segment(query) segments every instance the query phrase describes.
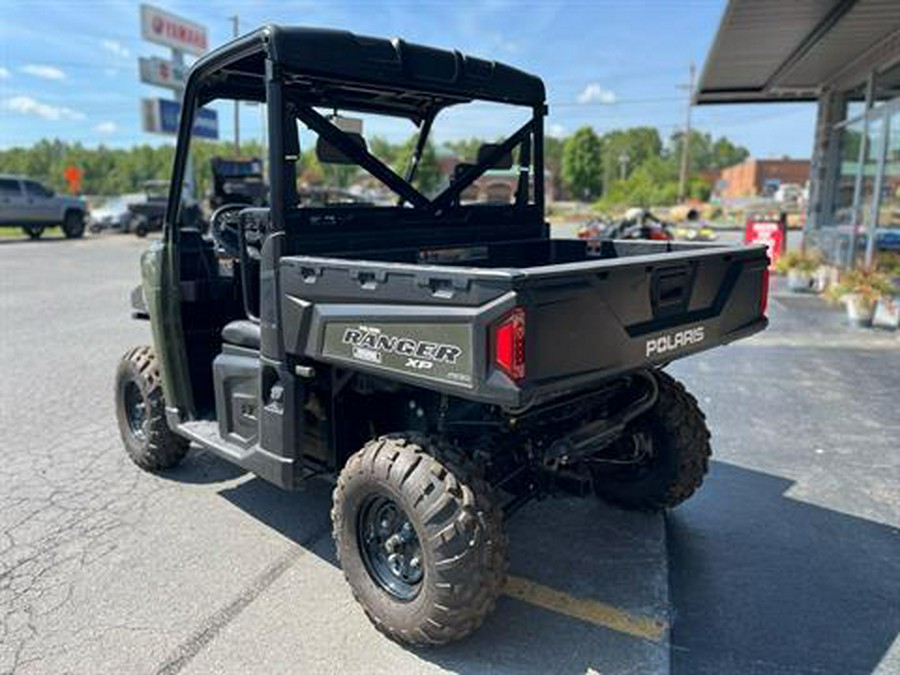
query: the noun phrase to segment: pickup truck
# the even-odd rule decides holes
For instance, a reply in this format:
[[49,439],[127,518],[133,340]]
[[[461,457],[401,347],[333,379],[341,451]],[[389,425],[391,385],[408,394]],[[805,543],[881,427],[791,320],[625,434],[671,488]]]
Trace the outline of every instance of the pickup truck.
[[[504,64],[415,44],[321,29],[266,26],[199,58],[188,75],[163,234],[142,257],[143,284],[133,293],[134,317],[150,319],[154,345],[137,346],[122,357],[116,375],[116,413],[125,450],[138,467],[157,472],[177,466],[192,442],[284,488],[292,490],[317,477],[334,480],[332,526],[338,556],[354,595],[377,628],[402,643],[441,644],[462,638],[479,626],[503,588],[507,564],[503,519],[531,500],[550,495],[596,496],[628,509],[674,508],[700,487],[710,456],[709,431],[695,399],[664,369],[671,361],[754,334],[767,326],[768,259],[764,248],[642,240],[553,240],[544,217],[543,125],[547,109],[543,81]],[[178,222],[194,112],[211,101],[265,101],[270,166],[267,207],[227,204],[212,213],[208,235]],[[487,104],[521,120],[501,141],[483,144],[474,163],[457,165],[447,183],[428,191],[417,180],[417,168],[433,126],[446,110]],[[319,163],[359,167],[397,196],[391,204],[308,204],[299,197],[296,181],[301,138],[313,139]],[[406,171],[396,171],[369,150],[361,122],[346,113],[405,119],[416,134]],[[491,169],[513,169],[519,180],[508,203],[467,203],[474,182]]]
[[84,234],[85,224],[86,204],[81,198],[59,195],[39,182],[15,175],[0,175],[0,227],[19,227],[32,239],[39,239],[46,228],[52,226],[61,226],[66,238],[79,238]]

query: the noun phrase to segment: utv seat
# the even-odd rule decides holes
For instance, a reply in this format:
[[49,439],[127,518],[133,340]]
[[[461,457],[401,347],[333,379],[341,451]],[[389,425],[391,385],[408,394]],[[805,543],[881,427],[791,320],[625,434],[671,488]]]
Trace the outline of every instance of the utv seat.
[[249,320],[235,320],[225,325],[221,332],[222,339],[225,343],[252,349],[259,350],[261,343],[261,330],[259,324]]

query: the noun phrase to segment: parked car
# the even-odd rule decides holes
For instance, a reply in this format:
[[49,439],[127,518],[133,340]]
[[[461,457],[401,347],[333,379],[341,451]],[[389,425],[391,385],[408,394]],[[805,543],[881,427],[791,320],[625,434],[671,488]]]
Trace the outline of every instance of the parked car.
[[[138,237],[145,237],[149,232],[162,230],[166,209],[169,187],[169,180],[148,180],[143,184],[145,196],[143,200],[128,206],[129,217],[126,231],[135,233]],[[203,218],[199,204],[193,199],[189,197],[185,191],[182,197],[182,207],[180,213],[181,225],[203,229]]]
[[146,200],[146,195],[139,193],[134,193],[111,197],[103,201],[99,206],[90,209],[88,221],[90,232],[96,233],[106,230],[127,231],[131,213],[129,209],[130,205],[142,203]]
[[81,198],[57,194],[51,189],[38,182],[21,176],[9,175],[0,175],[0,226],[9,227],[20,227],[31,239],[38,239],[47,227],[61,225],[66,238],[78,238],[83,236],[85,225],[86,204]]

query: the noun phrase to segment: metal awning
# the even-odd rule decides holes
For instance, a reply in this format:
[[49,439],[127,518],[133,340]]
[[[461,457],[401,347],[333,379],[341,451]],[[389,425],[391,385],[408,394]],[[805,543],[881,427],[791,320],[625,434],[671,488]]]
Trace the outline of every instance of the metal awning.
[[847,73],[855,71],[876,52],[888,51],[900,55],[900,0],[729,0],[714,42],[706,61],[695,97],[696,103],[717,103],[815,100],[824,87],[842,80]]

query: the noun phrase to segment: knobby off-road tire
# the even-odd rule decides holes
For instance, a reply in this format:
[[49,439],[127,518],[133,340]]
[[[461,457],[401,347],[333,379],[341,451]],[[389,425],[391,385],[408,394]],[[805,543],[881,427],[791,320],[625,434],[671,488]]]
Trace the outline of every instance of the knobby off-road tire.
[[85,229],[84,216],[79,212],[73,211],[66,212],[62,226],[63,232],[67,239],[76,239],[82,237]]
[[133,349],[123,356],[117,369],[115,385],[116,414],[121,436],[127,453],[133,462],[141,468],[150,471],[158,471],[176,466],[184,458],[189,446],[189,442],[171,431],[165,419],[165,405],[157,359],[151,347],[141,346]]
[[655,511],[675,507],[689,498],[700,486],[707,471],[711,454],[710,437],[704,415],[695,399],[681,383],[662,371],[655,372],[659,388],[658,400],[650,410],[632,422],[620,443],[632,443],[636,432],[650,438],[651,446],[650,458],[643,465],[610,472],[604,471],[595,473],[595,487],[599,496],[609,502],[628,509]]
[[[502,512],[493,499],[489,485],[481,479],[472,463],[460,452],[436,439],[412,433],[387,436],[371,441],[350,458],[339,476],[333,497],[332,523],[337,552],[346,578],[356,598],[376,628],[394,640],[410,644],[443,644],[458,640],[473,632],[492,610],[504,583],[507,569],[506,540],[502,528]],[[392,499],[412,526],[421,549],[421,576],[412,598],[400,599],[387,590],[372,571],[371,555],[364,550],[368,528],[364,519],[367,502]]]

